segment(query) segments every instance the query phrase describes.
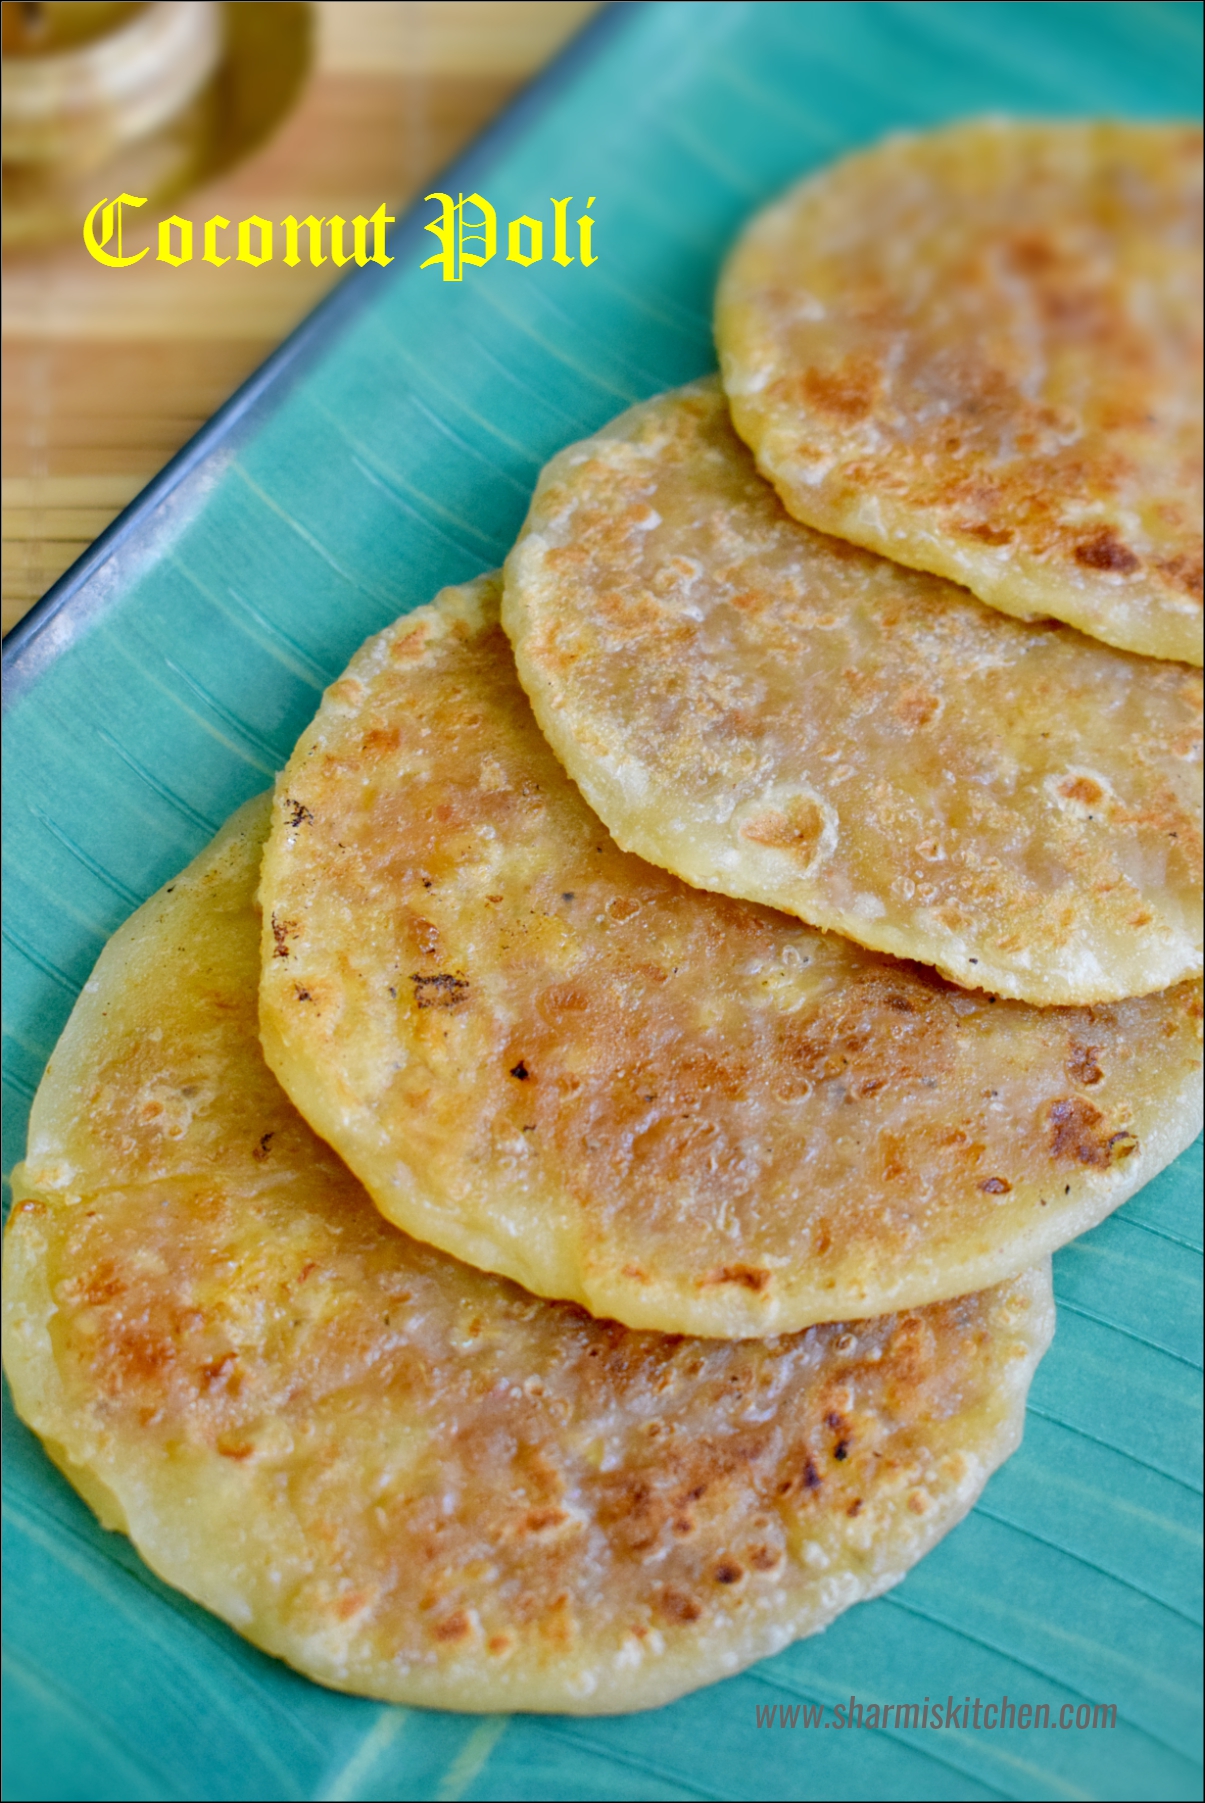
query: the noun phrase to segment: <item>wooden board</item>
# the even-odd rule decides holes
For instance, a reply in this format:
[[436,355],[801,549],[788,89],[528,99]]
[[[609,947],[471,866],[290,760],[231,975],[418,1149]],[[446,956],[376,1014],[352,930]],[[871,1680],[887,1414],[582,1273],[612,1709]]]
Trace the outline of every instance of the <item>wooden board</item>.
[[[109,271],[91,260],[79,236],[49,249],[6,256],[4,273],[3,382],[3,627],[7,630],[314,305],[339,274],[332,264],[211,267],[198,260],[176,269],[147,258],[135,268]],[[385,200],[396,214],[596,9],[590,0],[466,0],[444,4],[332,1],[315,7],[314,69],[294,109],[268,143],[240,166],[172,204],[187,217],[269,217],[370,213]]]

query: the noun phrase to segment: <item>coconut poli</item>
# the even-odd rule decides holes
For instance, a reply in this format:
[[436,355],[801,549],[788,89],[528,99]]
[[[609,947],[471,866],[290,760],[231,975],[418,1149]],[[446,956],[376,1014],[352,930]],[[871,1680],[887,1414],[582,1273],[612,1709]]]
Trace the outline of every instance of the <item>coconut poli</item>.
[[1107,1009],[1045,1011],[964,992],[920,968],[874,954],[773,911],[702,892],[619,849],[560,767],[533,720],[498,620],[498,584],[487,577],[407,616],[364,647],[330,691],[278,784],[263,874],[261,1029],[267,1061],[309,1124],[341,1154],[391,1221],[468,1262],[637,1328],[738,1338],[915,1306],[1001,1282],[1098,1220],[1190,1142],[1198,1120],[1199,992],[1193,985]]
[[264,1064],[255,1032],[259,926],[253,899],[267,807],[245,809],[183,875],[149,902],[112,940],[78,1003],[39,1091],[5,1247],[5,1363],[19,1411],[106,1526],[125,1532],[160,1576],[320,1683],[393,1701],[454,1709],[602,1712],[647,1708],[741,1668],[892,1584],[967,1511],[987,1476],[1019,1442],[1027,1385],[1054,1326],[1047,1267],[984,1294],[851,1327],[831,1326],[767,1343],[719,1344],[632,1333],[467,1268],[395,1230],[290,1106]]
[[805,180],[751,221],[728,259],[717,294],[717,340],[735,424],[791,513],[805,523],[963,584],[991,605],[1023,618],[1052,616],[1132,652],[1202,663],[1201,133],[1198,126],[986,119],[914,137],[896,136]]
[[1015,621],[951,585],[800,525],[785,512],[732,429],[718,384],[702,381],[629,410],[593,438],[559,453],[542,474],[522,533],[507,563],[503,618],[540,725],[570,774],[621,845],[702,887],[772,905],[880,951],[930,964],[956,983],[1040,1004],[1101,1002],[1161,989],[1200,972],[1202,942],[1200,672],[1107,648],[1064,625]]

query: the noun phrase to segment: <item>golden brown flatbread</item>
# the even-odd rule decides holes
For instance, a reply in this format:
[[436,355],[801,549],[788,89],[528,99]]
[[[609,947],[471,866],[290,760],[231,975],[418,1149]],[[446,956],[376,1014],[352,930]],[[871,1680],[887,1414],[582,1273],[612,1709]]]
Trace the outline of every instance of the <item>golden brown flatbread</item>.
[[1201,130],[1192,126],[982,119],[916,137],[895,136],[800,183],[746,227],[721,276],[716,335],[736,426],[792,514],[805,523],[965,585],[987,603],[1025,619],[1048,614],[1129,651],[1202,663]]
[[389,1219],[467,1261],[636,1327],[731,1337],[796,1330],[816,1321],[876,1315],[980,1288],[1009,1276],[1100,1219],[1188,1143],[1198,1122],[1199,991],[1192,986],[1111,1008],[1045,1011],[989,999],[766,909],[703,893],[619,850],[563,772],[535,724],[498,623],[497,581],[484,579],[408,616],[365,646],[327,696],[280,781],[262,880],[264,923],[261,1029],[267,1060],[310,1124],[342,1154]]
[[1057,625],[1018,623],[947,584],[801,526],[785,513],[731,429],[718,385],[703,381],[631,409],[593,438],[560,453],[543,472],[522,534],[508,561],[503,616],[536,717],[563,763],[621,845],[701,886],[782,908],[873,948],[933,965],[953,981],[1040,1004],[1090,1003],[1147,993],[1201,972],[1201,675],[1183,666],[1131,657]]
[[114,937],[79,1001],[39,1091],[5,1250],[5,1362],[19,1411],[106,1525],[127,1532],[153,1569],[260,1645],[328,1686],[451,1709],[607,1712],[651,1707],[748,1664],[894,1583],[957,1520],[1020,1438],[1026,1388],[1054,1325],[1048,1270],[1042,1266],[989,1293],[871,1322],[739,1345],[634,1334],[460,1265],[388,1226],[349,1173],[300,1120],[266,1069],[255,1036],[260,927],[252,899],[268,807],[254,803]]

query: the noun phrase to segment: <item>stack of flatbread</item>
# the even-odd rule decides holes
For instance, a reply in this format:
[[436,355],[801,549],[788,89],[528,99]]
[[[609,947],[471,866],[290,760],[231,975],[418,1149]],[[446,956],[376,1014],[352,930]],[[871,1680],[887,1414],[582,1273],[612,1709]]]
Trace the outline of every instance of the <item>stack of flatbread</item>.
[[7,1246],[6,1362],[19,1408],[75,1487],[168,1580],[322,1683],[448,1708],[613,1711],[649,1707],[747,1665],[896,1582],[963,1514],[1020,1437],[1027,1387],[1054,1328],[1048,1258],[1173,1160],[1198,1131],[1201,1009],[1199,381],[1198,135],[1173,127],[985,123],[887,143],[808,180],[751,222],[723,270],[717,315],[722,374],[639,405],[547,466],[504,574],[450,589],[367,644],[329,691],[280,780],[114,937],[80,999],[39,1091]]

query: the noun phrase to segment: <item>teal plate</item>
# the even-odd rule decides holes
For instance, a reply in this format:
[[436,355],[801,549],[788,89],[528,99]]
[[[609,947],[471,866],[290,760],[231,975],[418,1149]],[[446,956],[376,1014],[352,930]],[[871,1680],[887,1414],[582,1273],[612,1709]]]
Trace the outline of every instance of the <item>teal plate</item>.
[[[1175,4],[946,4],[665,4],[612,8],[441,185],[486,194],[502,219],[550,213],[548,195],[594,196],[596,264],[518,266],[498,258],[454,285],[424,270],[426,206],[396,229],[390,270],[370,268],[339,289],[59,585],[10,639],[7,753],[6,1166],[21,1154],[29,1100],[78,989],[110,931],[282,764],[323,689],[367,633],[504,556],[543,459],[631,402],[711,367],[710,300],[718,260],[744,214],[799,171],[896,128],[984,111],[1188,117],[1200,107],[1201,7]],[[1199,1796],[1201,1162],[1199,1145],[1122,1210],[1056,1259],[1059,1334],[1035,1381],[1025,1442],[966,1521],[896,1591],[743,1675],[646,1716],[599,1719],[451,1716],[381,1706],[314,1687],[160,1583],[121,1537],[105,1534],[10,1414],[5,1427],[7,1795],[14,1798],[1187,1798]],[[864,1704],[971,1698],[971,1721],[951,1730],[807,1728],[795,1709],[831,1708],[854,1693]],[[973,1703],[1049,1704],[1054,1727],[975,1729]],[[1077,1712],[1116,1703],[1115,1728],[1078,1728]]]

